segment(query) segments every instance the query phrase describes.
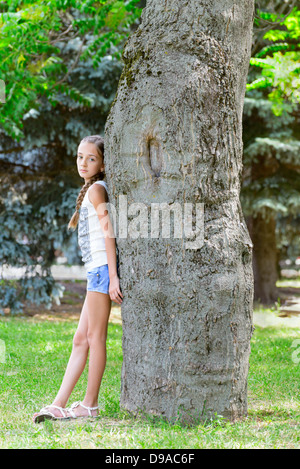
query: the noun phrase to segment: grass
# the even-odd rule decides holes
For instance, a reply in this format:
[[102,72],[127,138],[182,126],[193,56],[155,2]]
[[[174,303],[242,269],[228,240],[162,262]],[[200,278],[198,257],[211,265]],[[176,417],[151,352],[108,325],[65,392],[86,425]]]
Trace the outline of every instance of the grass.
[[[171,425],[159,419],[145,418],[135,418],[120,409],[119,404],[122,357],[121,341],[122,331],[120,324],[109,324],[108,341],[108,360],[100,395],[100,418],[95,420],[60,422],[47,421],[39,426],[32,423],[32,414],[43,405],[51,402],[60,384],[71,349],[72,339],[78,322],[73,319],[60,321],[56,320],[47,321],[34,318],[7,317],[0,320],[0,338],[6,346],[5,360],[0,365],[0,400],[0,448],[31,448],[35,449],[62,448],[138,448],[157,449],[244,448],[300,448],[299,425],[299,391],[300,365],[297,361],[293,341],[300,338],[300,328],[280,327],[256,327],[252,340],[252,347],[248,385],[249,391],[248,404],[249,410],[248,417],[234,423],[224,421],[221,417],[194,427],[185,427],[178,424]],[[86,371],[78,383],[71,397],[72,401],[81,399],[85,391]]]

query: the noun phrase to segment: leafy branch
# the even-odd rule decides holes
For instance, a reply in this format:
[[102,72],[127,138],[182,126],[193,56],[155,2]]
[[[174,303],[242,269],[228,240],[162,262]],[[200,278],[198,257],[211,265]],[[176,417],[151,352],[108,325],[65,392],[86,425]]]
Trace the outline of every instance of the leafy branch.
[[258,11],[261,18],[266,19],[272,24],[280,27],[280,29],[275,28],[267,31],[264,35],[263,39],[270,42],[258,52],[255,56],[250,59],[250,65],[261,68],[260,75],[245,86],[247,91],[262,89],[266,89],[268,91],[268,98],[272,103],[272,109],[275,115],[281,115],[284,111],[292,113],[299,108],[300,98],[300,80],[299,76],[300,68],[300,10],[294,8],[286,15],[282,16],[281,21],[278,23],[278,16],[272,13]]
[[[119,57],[118,47],[129,35],[132,27],[139,17],[142,9],[135,7],[139,0],[103,0],[93,1],[89,0],[82,2],[78,0],[50,0],[46,3],[42,0],[32,1],[8,0],[5,5],[1,4],[0,23],[0,50],[1,72],[0,77],[5,83],[5,102],[0,104],[0,125],[7,135],[17,140],[25,137],[22,130],[24,115],[31,109],[38,109],[42,99],[47,99],[52,106],[58,105],[57,94],[62,93],[81,106],[92,106],[92,99],[68,83],[70,76],[80,61],[91,59],[95,69],[106,54]],[[69,44],[73,44],[73,50],[69,50]]]

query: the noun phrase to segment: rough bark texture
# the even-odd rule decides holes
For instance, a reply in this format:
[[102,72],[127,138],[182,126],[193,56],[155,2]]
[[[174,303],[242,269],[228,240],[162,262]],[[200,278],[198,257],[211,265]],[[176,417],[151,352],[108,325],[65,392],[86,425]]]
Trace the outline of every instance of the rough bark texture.
[[[122,306],[124,356],[122,374],[121,406],[132,412],[142,411],[189,423],[219,414],[232,420],[247,413],[247,379],[252,327],[253,279],[252,268],[252,243],[242,212],[239,198],[242,163],[242,110],[249,59],[254,5],[252,0],[149,0],[142,14],[142,24],[127,42],[124,52],[124,70],[120,80],[118,92],[106,124],[105,141],[106,170],[111,202],[119,215],[119,194],[126,194],[128,207],[134,202],[144,204],[148,209],[149,228],[148,237],[120,237],[121,223],[117,217],[116,235],[120,258],[120,277],[124,300]],[[185,249],[185,239],[170,237],[151,238],[151,205],[155,203],[204,203],[204,245],[198,249]]]

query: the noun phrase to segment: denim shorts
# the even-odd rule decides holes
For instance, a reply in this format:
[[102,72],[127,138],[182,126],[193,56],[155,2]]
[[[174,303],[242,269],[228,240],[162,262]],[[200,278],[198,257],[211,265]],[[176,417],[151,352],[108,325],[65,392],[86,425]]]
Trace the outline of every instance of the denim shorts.
[[92,269],[87,272],[87,291],[101,292],[102,293],[109,294],[109,285],[110,281],[109,276],[108,264],[103,265]]

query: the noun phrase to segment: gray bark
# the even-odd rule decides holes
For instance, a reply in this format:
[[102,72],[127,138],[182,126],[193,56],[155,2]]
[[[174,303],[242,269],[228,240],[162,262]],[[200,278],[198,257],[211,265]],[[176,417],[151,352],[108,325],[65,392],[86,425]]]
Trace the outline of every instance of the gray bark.
[[[127,42],[123,56],[125,65],[116,97],[107,120],[105,132],[105,155],[110,201],[117,211],[116,235],[120,258],[120,280],[124,298],[121,309],[123,324],[123,355],[121,406],[131,412],[144,412],[165,417],[171,421],[193,422],[219,414],[232,420],[247,413],[247,378],[252,326],[253,288],[252,259],[252,244],[241,208],[239,197],[242,166],[242,110],[250,52],[254,5],[252,0],[148,0],[142,15],[142,23]],[[160,233],[158,238],[151,237],[151,206],[153,202],[170,204],[202,203],[204,208],[204,243],[199,249],[186,249],[185,238],[165,237]],[[148,237],[119,236],[124,224],[119,218],[120,194],[126,194],[128,208],[133,202],[146,205],[149,224]]]

